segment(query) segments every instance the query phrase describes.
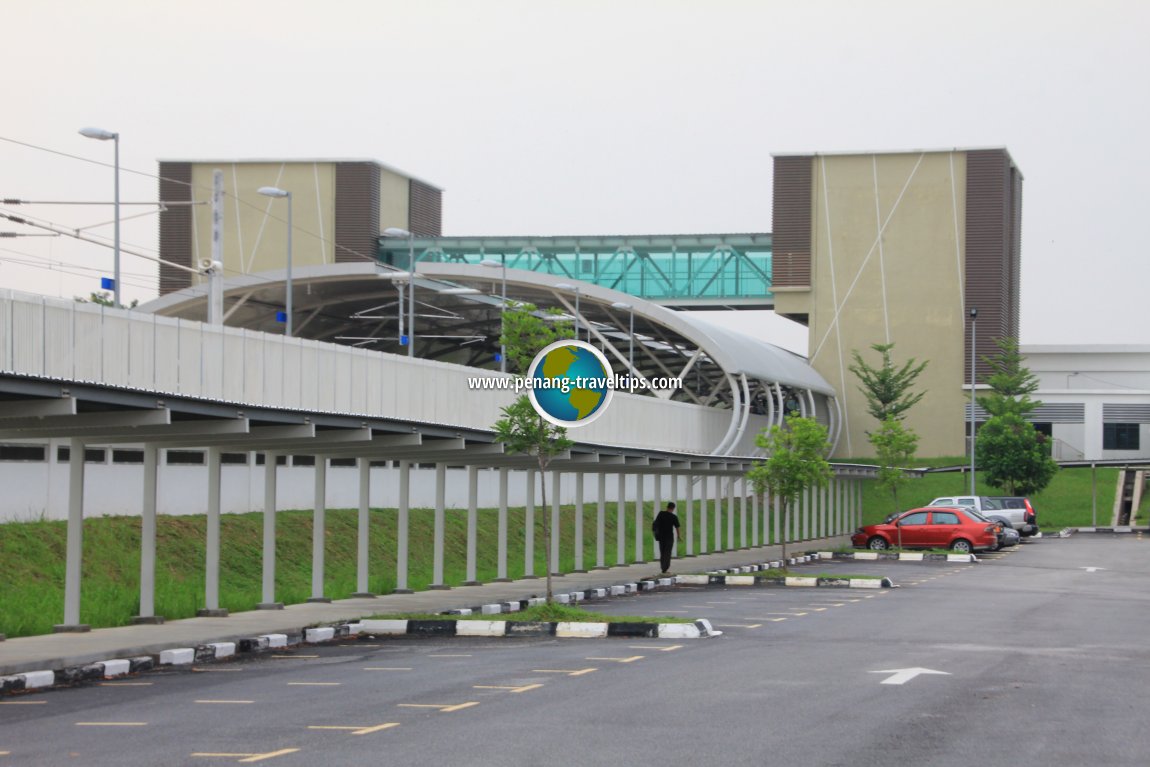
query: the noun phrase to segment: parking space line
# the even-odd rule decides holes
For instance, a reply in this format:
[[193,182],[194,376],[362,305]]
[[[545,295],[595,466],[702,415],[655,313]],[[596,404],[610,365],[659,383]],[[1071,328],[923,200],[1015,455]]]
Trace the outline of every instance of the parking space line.
[[715,628],[736,628],[755,629],[761,627],[762,625],[760,622],[755,624],[715,624]]
[[506,690],[512,693],[520,693],[540,688],[544,685],[540,683],[519,686],[508,686],[486,685],[473,685],[474,689]]
[[446,713],[461,710],[479,705],[479,702],[467,702],[460,704],[396,704],[400,707],[421,708],[430,708],[437,709],[441,712]]
[[472,657],[472,654],[429,654],[425,657],[434,658],[461,658]]
[[126,727],[147,726],[148,722],[77,722],[74,726],[84,726],[101,727],[105,726],[112,727]]
[[114,687],[133,687],[152,686],[153,682],[100,682],[97,686]]
[[366,735],[399,726],[399,722],[390,722],[372,726],[342,726],[328,725],[324,726],[310,725],[307,729],[314,730],[328,730],[349,731],[353,735]]
[[680,644],[668,646],[631,645],[628,649],[635,649],[654,650],[664,652],[668,652],[680,649],[684,646]]
[[223,672],[237,672],[247,670],[242,667],[230,667],[212,668],[194,667],[190,670],[194,672],[210,672],[214,673]]
[[597,668],[584,668],[586,669],[574,670],[542,669],[536,669],[531,672],[534,673],[547,673],[564,674],[570,676],[579,676],[591,673],[597,671]]
[[342,683],[334,682],[287,682],[288,686],[341,686]]
[[42,705],[46,704],[46,700],[29,700],[25,701],[21,700],[22,701],[0,701],[0,705]]
[[596,657],[588,657],[587,660],[598,661],[605,661],[623,663],[630,663],[644,658],[644,656],[633,656],[626,658]]
[[199,752],[190,754],[193,757],[217,757],[222,758],[245,757],[238,760],[238,763],[252,763],[297,752],[301,749],[295,748],[286,748],[274,752],[260,753],[229,753]]
[[369,671],[410,671],[414,669],[411,667],[366,667],[362,670]]
[[321,656],[317,655],[272,655],[271,658],[274,659],[317,659]]
[[209,700],[206,699],[202,700],[195,700],[195,704],[253,704],[255,700]]

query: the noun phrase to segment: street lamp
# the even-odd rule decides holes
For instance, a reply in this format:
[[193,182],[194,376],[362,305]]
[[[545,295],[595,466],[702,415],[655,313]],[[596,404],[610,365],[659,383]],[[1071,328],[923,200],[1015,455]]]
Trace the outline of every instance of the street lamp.
[[[406,343],[409,357],[414,357],[415,322],[414,311],[415,302],[414,295],[415,264],[413,254],[413,234],[408,230],[397,227],[387,227],[381,234],[386,237],[399,238],[407,238],[409,246],[409,264],[410,278],[407,284],[408,295],[409,335]],[[403,343],[401,328],[400,335],[400,343]]]
[[580,287],[566,282],[555,284],[556,289],[567,291],[574,291],[575,295],[575,309],[574,326],[575,340],[579,339],[580,302]]
[[630,374],[634,374],[634,361],[633,357],[634,347],[634,309],[632,304],[621,302],[614,302],[611,306],[616,309],[625,310],[630,310],[629,341],[629,360]]
[[505,315],[507,299],[507,293],[506,266],[504,260],[496,261],[492,259],[484,259],[479,262],[482,266],[490,268],[500,268],[502,273],[500,341],[500,372],[506,372],[506,350],[504,341],[505,329]]
[[1066,388],[1069,389],[1070,385],[1070,378],[1080,374],[1077,372],[1072,372],[1067,374],[1066,379]]
[[976,439],[975,404],[976,369],[976,321],[978,313],[977,307],[972,307],[969,311],[971,322],[971,384],[970,407],[970,496],[976,495],[975,468],[975,443]]
[[120,254],[121,250],[120,227],[119,133],[92,127],[86,127],[79,130],[80,135],[93,139],[103,141],[112,140],[114,144],[114,264],[113,287],[113,305],[117,307],[121,306]]
[[286,294],[285,308],[286,316],[285,335],[290,338],[293,334],[293,296],[292,273],[292,192],[270,186],[265,186],[258,189],[259,194],[275,198],[286,198],[288,206],[287,227],[287,242],[286,283],[285,288]]

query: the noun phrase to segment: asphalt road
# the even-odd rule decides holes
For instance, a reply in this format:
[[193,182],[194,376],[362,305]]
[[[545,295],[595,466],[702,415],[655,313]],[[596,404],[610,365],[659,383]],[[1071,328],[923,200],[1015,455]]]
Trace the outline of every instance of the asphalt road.
[[680,588],[597,603],[594,608],[617,613],[708,618],[724,635],[706,640],[369,639],[97,684],[0,700],[0,765],[218,765],[256,762],[285,767],[301,765],[684,765],[688,764],[775,765],[1140,765],[1150,764],[1150,738],[1142,725],[1150,708],[1150,543],[1139,536],[1081,535],[1067,540],[1040,540],[976,563],[816,563],[807,571],[887,575],[901,586],[895,590]]

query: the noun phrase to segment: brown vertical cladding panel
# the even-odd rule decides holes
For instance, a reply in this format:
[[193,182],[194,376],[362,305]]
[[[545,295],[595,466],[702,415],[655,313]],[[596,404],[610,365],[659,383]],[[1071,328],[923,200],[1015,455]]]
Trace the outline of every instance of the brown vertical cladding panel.
[[[192,268],[192,208],[188,205],[178,205],[161,210],[159,225],[159,257],[166,261]],[[191,202],[193,198],[191,162],[161,162],[159,166],[159,197],[160,201]],[[158,280],[159,295],[163,295],[191,286],[191,273],[161,262],[159,269]]]
[[371,162],[337,162],[336,166],[335,193],[335,262],[352,262],[372,260],[376,257],[380,218],[380,167]]
[[442,235],[442,194],[440,190],[414,179],[409,179],[409,222],[408,229],[414,235],[420,237],[438,237]]
[[811,205],[813,156],[776,156],[774,160],[772,242],[772,284],[776,287],[808,287],[811,280],[811,230],[812,214]]
[[970,334],[969,309],[977,306],[977,362],[978,380],[984,380],[989,371],[982,356],[992,356],[997,352],[996,340],[1005,337],[1017,338],[1019,326],[1019,297],[1021,226],[1021,176],[1003,149],[967,151],[966,246],[965,276],[966,286],[966,355],[965,382],[970,380]]

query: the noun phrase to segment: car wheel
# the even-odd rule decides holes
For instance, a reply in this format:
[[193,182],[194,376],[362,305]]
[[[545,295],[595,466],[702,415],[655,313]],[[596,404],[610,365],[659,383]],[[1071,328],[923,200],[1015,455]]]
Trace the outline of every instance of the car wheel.
[[890,547],[888,543],[883,537],[875,536],[867,541],[867,548],[877,551],[887,550]]
[[970,542],[964,539],[958,539],[951,544],[951,549],[957,553],[972,553],[972,546]]

